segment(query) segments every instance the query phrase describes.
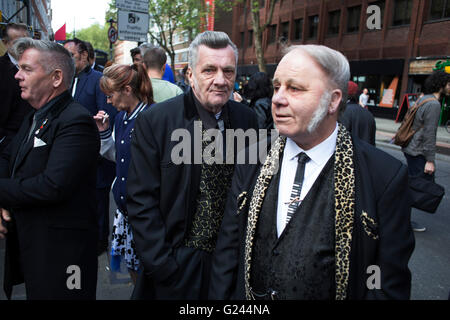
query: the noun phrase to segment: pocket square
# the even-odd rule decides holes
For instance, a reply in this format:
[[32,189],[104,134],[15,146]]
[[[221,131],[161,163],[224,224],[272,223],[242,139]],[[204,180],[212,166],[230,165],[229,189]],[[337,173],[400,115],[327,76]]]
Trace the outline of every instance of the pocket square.
[[46,142],[45,142],[42,140],[36,137],[34,137],[34,143],[33,148],[39,147],[47,145]]

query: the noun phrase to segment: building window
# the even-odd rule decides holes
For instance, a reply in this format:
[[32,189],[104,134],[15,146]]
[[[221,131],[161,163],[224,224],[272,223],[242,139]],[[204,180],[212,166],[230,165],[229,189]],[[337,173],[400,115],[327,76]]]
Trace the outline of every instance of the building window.
[[317,15],[313,16],[308,17],[308,25],[309,23],[308,30],[308,37],[309,39],[313,39],[317,38],[319,21],[319,16]]
[[380,15],[381,23],[381,27],[383,27],[384,14],[385,6],[385,0],[379,0],[374,2],[368,3],[368,6],[375,5],[379,7],[380,9]]
[[270,44],[276,42],[276,30],[277,26],[275,25],[271,25],[269,28],[269,34],[268,43]]
[[260,0],[259,3],[259,8],[261,9],[265,7],[265,0]]
[[348,33],[357,32],[359,31],[360,19],[361,10],[361,6],[357,6],[353,7],[347,8],[348,15],[347,20],[347,31]]
[[392,25],[395,26],[402,25],[406,25],[410,23],[411,13],[413,0],[396,0],[394,3],[393,17],[393,21]]
[[241,41],[240,39],[240,48],[244,48],[244,40],[245,34],[246,33],[242,32],[240,34]]
[[253,45],[253,30],[249,30],[248,35],[248,47],[252,47]]
[[329,12],[328,27],[328,34],[331,35],[338,34],[339,32],[340,12],[340,10],[336,10],[336,11]]
[[289,38],[289,22],[283,22],[281,25],[281,36],[283,39],[283,41],[287,41]]
[[296,40],[300,40],[302,39],[303,25],[303,19],[297,19],[295,20],[294,21],[294,34],[293,39]]
[[429,20],[437,20],[441,19],[450,18],[450,0],[432,0],[431,3]]

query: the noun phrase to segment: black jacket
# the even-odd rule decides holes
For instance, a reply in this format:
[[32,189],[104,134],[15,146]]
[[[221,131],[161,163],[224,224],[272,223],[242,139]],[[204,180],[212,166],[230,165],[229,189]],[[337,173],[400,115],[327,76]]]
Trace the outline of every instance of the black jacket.
[[[174,164],[172,160],[172,150],[179,142],[179,136],[171,142],[172,133],[177,129],[184,129],[194,138],[194,121],[200,120],[194,103],[192,89],[185,94],[180,95],[155,105],[140,114],[136,120],[134,133],[131,146],[131,161],[129,169],[127,187],[128,195],[127,204],[129,219],[132,228],[137,251],[140,257],[146,276],[157,282],[161,282],[177,272],[178,266],[172,254],[173,249],[181,245],[194,215],[196,196],[199,189],[201,164]],[[255,114],[247,107],[236,102],[228,100],[227,105],[231,127],[245,129],[257,127]],[[192,152],[194,139],[191,139]]]
[[18,70],[16,66],[11,61],[7,53],[4,56],[0,57],[0,142],[0,154],[4,148],[10,143],[20,127],[25,116],[33,110],[26,100],[21,99],[21,90],[16,79],[14,77]]
[[[411,275],[407,265],[414,248],[414,237],[410,224],[410,200],[408,192],[407,169],[400,161],[360,140],[353,140],[355,172],[355,202],[354,221],[350,255],[350,272],[347,289],[347,299],[410,299]],[[261,165],[237,165],[214,255],[209,295],[211,299],[245,299],[244,270],[245,239],[249,207],[255,185]],[[367,281],[371,274],[367,274],[368,267],[373,265],[379,266],[381,273],[381,289],[368,290]],[[247,199],[243,201],[243,192],[247,192]],[[363,212],[368,214],[363,220]],[[372,233],[368,234],[369,229]]]
[[375,147],[376,127],[376,123],[374,118],[372,114],[367,110],[363,108],[357,103],[352,102],[347,104],[345,111],[340,115],[339,120],[347,129],[353,136],[358,138],[369,143]]
[[[13,141],[0,157],[0,207],[10,210],[14,221],[8,225],[8,230],[6,246],[5,291],[9,297],[13,285],[25,282],[28,299],[70,299],[74,298],[95,299],[97,272],[96,238],[95,201],[95,181],[96,163],[100,145],[98,130],[92,118],[84,107],[74,102],[69,93],[65,92],[57,103],[51,107],[46,117],[47,121],[42,123],[42,128],[32,133],[31,137],[19,154],[14,175],[12,176],[13,167],[24,138],[29,132],[33,113],[27,117]],[[79,266],[81,274],[81,289],[69,290],[66,284],[69,276],[68,267],[72,265]]]

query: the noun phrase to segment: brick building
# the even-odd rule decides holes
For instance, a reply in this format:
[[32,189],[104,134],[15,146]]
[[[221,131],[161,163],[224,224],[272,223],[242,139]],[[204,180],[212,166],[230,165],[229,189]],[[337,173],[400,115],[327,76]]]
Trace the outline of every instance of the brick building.
[[[344,54],[350,62],[352,78],[361,88],[368,87],[370,95],[370,102],[375,108],[379,105],[384,91],[397,76],[398,81],[393,108],[376,108],[379,109],[394,109],[400,103],[404,93],[420,92],[426,75],[431,73],[437,61],[450,59],[450,0],[276,0],[274,12],[271,24],[264,32],[262,42],[268,72],[272,74],[282,55],[282,47],[291,44],[322,44],[338,50]],[[239,48],[239,74],[251,74],[257,71],[257,64],[253,40],[249,0],[233,7],[232,38]],[[266,21],[269,10],[269,0],[260,0],[260,13],[262,24]],[[367,13],[367,8],[374,5],[379,9],[379,16],[371,10]],[[379,17],[379,30],[373,23],[373,19]]]

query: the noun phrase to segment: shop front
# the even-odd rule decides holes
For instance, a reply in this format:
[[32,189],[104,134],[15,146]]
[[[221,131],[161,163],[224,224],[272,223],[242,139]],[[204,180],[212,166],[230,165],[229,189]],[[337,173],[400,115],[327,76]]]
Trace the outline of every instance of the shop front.
[[403,71],[404,59],[384,59],[382,60],[372,60],[350,61],[351,80],[357,84],[361,92],[366,87],[369,92],[369,96],[368,109],[376,116],[386,118],[394,119],[397,112],[400,99],[401,80]]
[[[440,57],[421,57],[415,58],[410,60],[409,64],[408,81],[408,92],[420,94],[423,90],[423,88],[426,78],[435,70],[441,70],[450,73],[450,56],[444,56]],[[450,97],[443,97],[441,104],[441,112],[440,116],[439,125],[445,125],[450,119]]]

